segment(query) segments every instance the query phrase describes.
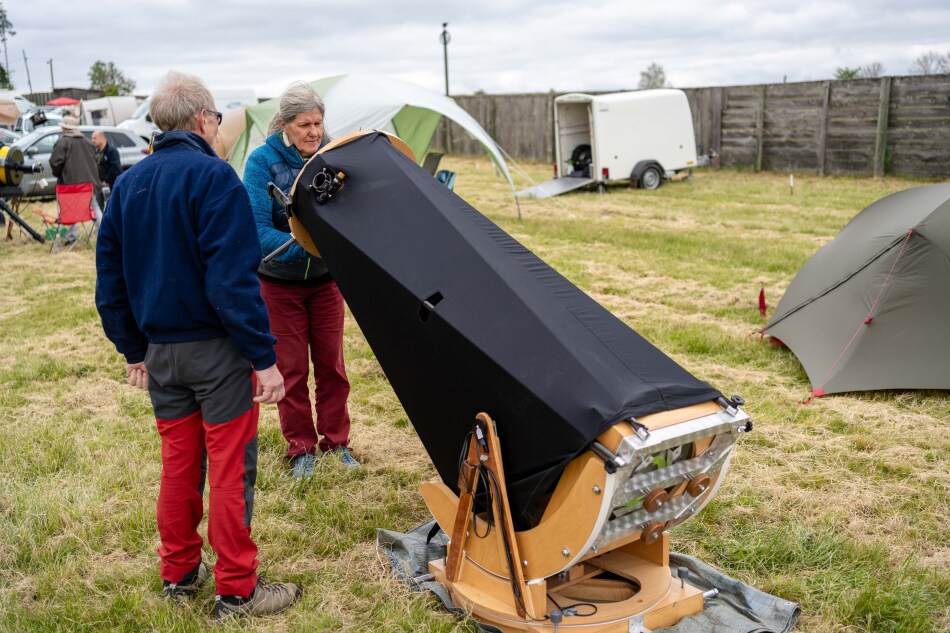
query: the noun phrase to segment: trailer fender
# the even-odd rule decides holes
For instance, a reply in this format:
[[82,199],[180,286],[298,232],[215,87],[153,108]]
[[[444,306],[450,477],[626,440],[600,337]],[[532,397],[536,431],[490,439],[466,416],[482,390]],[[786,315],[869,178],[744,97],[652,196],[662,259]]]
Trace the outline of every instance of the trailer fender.
[[636,187],[651,190],[658,188],[665,176],[665,172],[662,167],[656,160],[649,159],[638,162],[632,170],[630,179],[632,184]]

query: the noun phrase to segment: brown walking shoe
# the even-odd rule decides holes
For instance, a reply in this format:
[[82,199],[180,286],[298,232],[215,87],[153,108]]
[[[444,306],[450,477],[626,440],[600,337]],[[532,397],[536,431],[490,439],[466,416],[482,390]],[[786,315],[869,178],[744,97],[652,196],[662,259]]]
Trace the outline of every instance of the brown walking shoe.
[[262,578],[258,578],[258,582],[252,594],[247,598],[217,595],[215,599],[216,620],[220,621],[237,616],[257,615],[278,613],[291,606],[298,601],[302,594],[302,590],[298,585],[291,583],[267,583]]

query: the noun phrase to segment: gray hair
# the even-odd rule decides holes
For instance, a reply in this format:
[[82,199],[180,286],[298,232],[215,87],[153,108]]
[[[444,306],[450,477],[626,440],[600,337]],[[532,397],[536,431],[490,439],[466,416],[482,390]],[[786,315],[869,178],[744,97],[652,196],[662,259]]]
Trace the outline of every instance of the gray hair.
[[151,96],[150,107],[150,114],[153,121],[164,133],[173,130],[194,130],[196,115],[203,109],[214,111],[215,106],[213,96],[199,77],[171,70],[162,79],[158,87]]
[[268,135],[275,133],[281,129],[280,122],[289,123],[298,115],[318,110],[325,116],[325,105],[323,100],[311,86],[300,80],[289,85],[280,97],[279,108],[270,122],[268,129]]

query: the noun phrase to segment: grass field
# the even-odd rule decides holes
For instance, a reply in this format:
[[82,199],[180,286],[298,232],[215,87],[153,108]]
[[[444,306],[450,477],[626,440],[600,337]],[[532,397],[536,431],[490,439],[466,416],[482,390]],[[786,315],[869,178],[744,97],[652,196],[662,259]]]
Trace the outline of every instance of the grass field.
[[[458,193],[682,365],[726,393],[741,393],[756,424],[754,433],[741,438],[731,472],[716,498],[698,517],[672,531],[673,550],[689,553],[759,588],[802,604],[799,631],[950,631],[950,401],[946,392],[916,391],[839,395],[797,404],[811,389],[794,355],[760,341],[757,295],[762,286],[772,308],[803,262],[869,202],[921,182],[799,176],[791,196],[786,175],[706,171],[651,192],[612,187],[607,195],[580,193],[541,202],[523,202],[520,222],[508,188],[485,159],[447,158],[447,166],[458,171]],[[0,246],[0,631],[188,631],[209,628],[213,582],[186,608],[167,604],[159,598],[154,510],[160,472],[159,443],[146,394],[124,384],[124,363],[102,334],[93,302],[94,256],[89,250],[49,256],[42,246],[17,238]],[[306,592],[299,606],[279,616],[232,624],[229,628],[257,631],[476,631],[473,625],[441,611],[434,599],[414,594],[393,579],[375,551],[375,527],[405,530],[429,518],[416,486],[436,473],[353,319],[347,318],[345,352],[351,383],[352,447],[366,469],[354,474],[327,463],[313,480],[295,486],[287,474],[275,407],[263,408],[254,534],[261,548],[262,571],[271,579],[298,581]],[[548,179],[548,165],[526,165],[534,180]]]

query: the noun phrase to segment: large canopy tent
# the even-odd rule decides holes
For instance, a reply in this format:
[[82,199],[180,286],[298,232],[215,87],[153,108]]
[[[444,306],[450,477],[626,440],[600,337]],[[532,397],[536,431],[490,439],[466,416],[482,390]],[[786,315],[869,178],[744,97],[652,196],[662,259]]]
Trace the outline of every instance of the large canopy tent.
[[244,133],[246,129],[246,111],[248,106],[242,105],[237,108],[228,111],[224,113],[213,148],[217,155],[225,159],[229,157],[237,141]]
[[[363,129],[376,129],[394,133],[407,143],[419,161],[423,160],[430,142],[442,117],[445,116],[463,128],[484,147],[487,153],[513,187],[513,182],[504,157],[494,141],[475,119],[448,97],[410,83],[384,76],[371,74],[350,74],[328,77],[314,81],[309,84],[323,97],[326,105],[325,127],[329,135],[334,138]],[[272,99],[246,109],[246,127],[237,138],[228,157],[229,162],[241,175],[247,155],[262,143],[271,120],[279,105],[279,99]]]
[[788,345],[800,360],[812,384],[814,396],[842,392],[888,389],[950,389],[950,338],[945,334],[950,307],[950,184],[938,184],[901,191],[877,201],[853,218],[836,237],[808,260],[791,283],[764,332]]

